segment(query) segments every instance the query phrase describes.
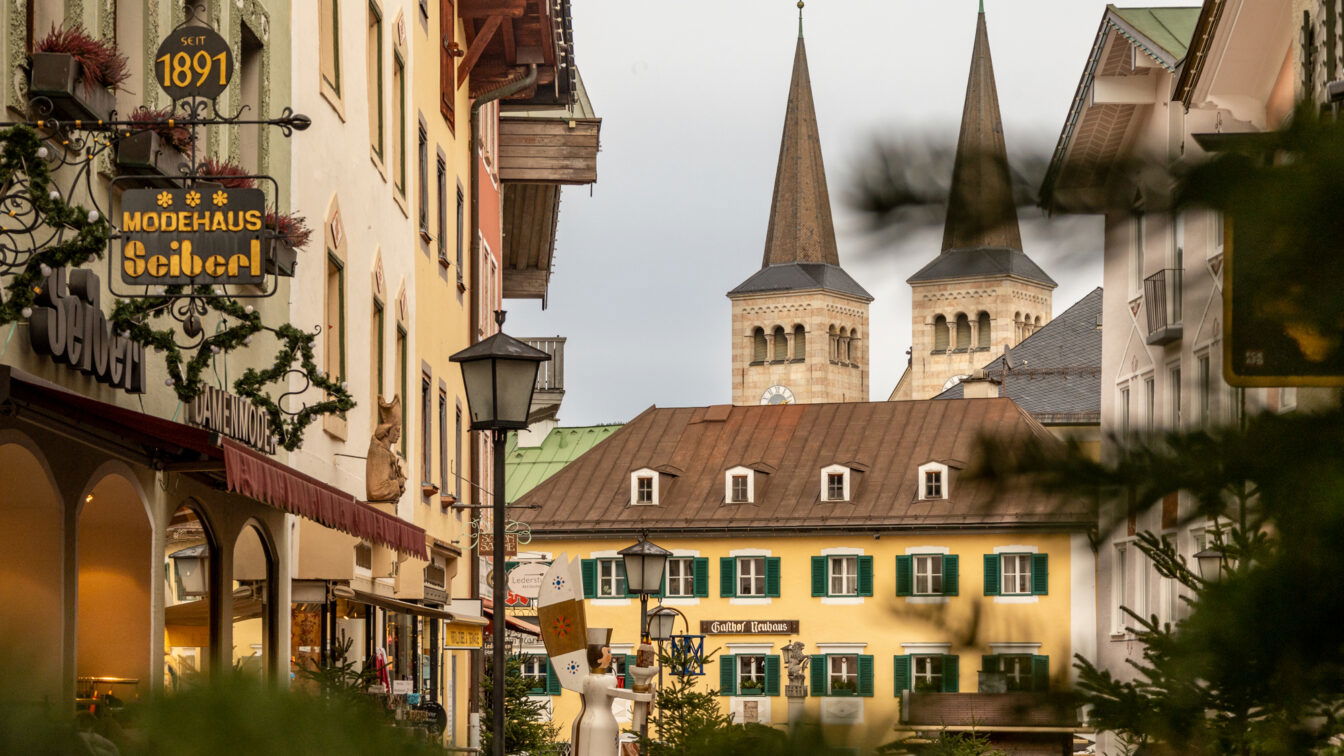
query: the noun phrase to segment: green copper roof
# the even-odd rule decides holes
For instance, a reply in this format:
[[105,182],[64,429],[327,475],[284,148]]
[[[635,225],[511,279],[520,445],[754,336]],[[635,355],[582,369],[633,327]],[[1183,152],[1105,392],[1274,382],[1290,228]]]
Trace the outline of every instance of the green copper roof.
[[511,503],[554,474],[618,430],[621,424],[581,427],[557,427],[552,429],[540,446],[519,448],[517,444],[517,432],[510,432],[506,446],[506,490],[507,502]]
[[1135,7],[1125,8],[1110,6],[1111,10],[1123,21],[1171,56],[1176,62],[1185,57],[1200,11],[1200,7]]

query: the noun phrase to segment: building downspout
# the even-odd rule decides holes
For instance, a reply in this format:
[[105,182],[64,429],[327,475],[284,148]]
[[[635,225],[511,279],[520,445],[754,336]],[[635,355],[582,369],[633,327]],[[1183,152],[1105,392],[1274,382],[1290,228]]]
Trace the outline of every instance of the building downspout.
[[[484,105],[516,93],[535,84],[538,72],[537,64],[531,63],[526,75],[520,79],[484,93],[473,101],[469,111],[469,193],[471,212],[470,244],[469,248],[473,275],[470,300],[470,344],[478,341],[480,302],[479,272],[476,268],[480,250],[479,237],[480,128],[479,111]],[[483,675],[484,653],[480,650],[472,652],[473,659],[470,668],[468,741],[478,748],[480,741],[480,689]],[[477,548],[473,545],[470,555],[470,597],[479,599],[480,561]],[[475,443],[467,444],[470,457],[468,469],[477,471],[479,461]],[[484,504],[479,499],[481,488],[474,485],[471,489],[473,503]],[[504,607],[495,607],[494,621],[502,621]],[[503,275],[502,248],[500,274]]]

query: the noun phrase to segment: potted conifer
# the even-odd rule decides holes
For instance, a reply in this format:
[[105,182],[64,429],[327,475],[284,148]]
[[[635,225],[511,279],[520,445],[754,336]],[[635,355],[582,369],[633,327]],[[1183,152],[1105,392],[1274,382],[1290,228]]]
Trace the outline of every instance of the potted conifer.
[[36,42],[30,60],[29,98],[46,98],[52,105],[51,117],[72,120],[107,120],[115,104],[115,89],[130,77],[127,57],[122,55],[115,44],[92,36],[80,25],[62,29],[54,27],[47,36]]

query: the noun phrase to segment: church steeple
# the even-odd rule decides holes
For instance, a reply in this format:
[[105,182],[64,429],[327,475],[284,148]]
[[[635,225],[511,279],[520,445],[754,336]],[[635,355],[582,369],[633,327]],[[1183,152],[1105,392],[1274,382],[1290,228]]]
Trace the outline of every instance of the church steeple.
[[962,249],[993,248],[1021,250],[1022,246],[1010,174],[982,0],[979,12],[948,204],[942,252]]
[[763,266],[800,262],[839,265],[839,261],[813,100],[800,15],[800,22],[765,245]]

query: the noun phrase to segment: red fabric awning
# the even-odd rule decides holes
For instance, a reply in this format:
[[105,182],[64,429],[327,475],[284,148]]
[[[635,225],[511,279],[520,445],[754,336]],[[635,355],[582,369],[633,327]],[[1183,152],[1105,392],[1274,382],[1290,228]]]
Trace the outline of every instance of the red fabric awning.
[[271,459],[226,437],[221,442],[225,463],[226,482],[228,490],[269,504],[283,510],[312,520],[327,527],[386,546],[395,550],[427,561],[428,553],[424,529],[355,499],[352,495]]

